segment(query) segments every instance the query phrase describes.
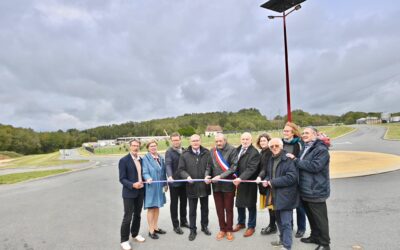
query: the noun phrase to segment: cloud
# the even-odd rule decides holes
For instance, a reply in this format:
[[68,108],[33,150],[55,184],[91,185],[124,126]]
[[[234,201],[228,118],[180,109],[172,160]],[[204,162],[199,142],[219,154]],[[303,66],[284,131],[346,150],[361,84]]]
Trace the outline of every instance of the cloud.
[[[37,130],[52,130],[74,128],[83,129],[99,125],[174,116],[186,113],[214,111],[234,111],[247,107],[256,107],[269,117],[286,114],[286,100],[283,37],[281,19],[267,20],[269,12],[258,7],[263,2],[222,0],[214,2],[186,0],[180,1],[160,1],[84,0],[78,1],[44,0],[24,1],[2,1],[0,9],[0,102],[3,110],[0,114],[0,123],[33,128]],[[393,23],[399,23],[400,5],[396,0],[377,6],[357,0],[352,2],[306,1],[301,10],[290,15],[287,21],[292,108],[327,114],[340,114],[351,110],[399,112],[395,93],[400,91],[400,53],[400,31],[393,28]]]

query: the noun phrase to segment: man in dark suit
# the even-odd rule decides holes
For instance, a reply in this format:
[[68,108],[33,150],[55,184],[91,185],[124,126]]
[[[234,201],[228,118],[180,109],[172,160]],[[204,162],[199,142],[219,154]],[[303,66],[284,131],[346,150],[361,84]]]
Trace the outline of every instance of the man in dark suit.
[[128,250],[132,249],[129,242],[129,232],[132,236],[137,242],[142,242],[146,240],[142,236],[138,234],[140,229],[141,212],[143,207],[144,191],[143,185],[141,159],[138,155],[140,148],[140,140],[134,139],[129,142],[130,148],[130,153],[119,160],[119,179],[121,184],[123,185],[122,194],[124,206],[124,214],[121,229],[121,248],[124,250]]
[[[170,196],[170,213],[173,226],[173,230],[178,234],[184,234],[180,226],[183,227],[190,228],[187,221],[187,204],[186,183],[178,182],[173,182],[169,184]],[[170,138],[173,145],[166,151],[165,157],[166,171],[169,181],[174,181],[174,179],[179,179],[178,173],[178,169],[179,159],[184,149],[181,145],[181,137],[179,133],[176,132],[171,134]],[[179,209],[180,215],[180,222],[178,216],[178,203],[180,203]]]
[[187,179],[186,189],[189,205],[189,220],[191,232],[190,231],[189,240],[192,241],[196,238],[197,234],[196,220],[197,214],[197,204],[200,199],[201,219],[201,231],[209,236],[211,233],[208,228],[209,221],[208,214],[209,216],[208,197],[211,193],[211,189],[210,186],[203,182],[192,182],[191,179],[204,179],[206,182],[205,173],[211,162],[210,154],[209,150],[201,146],[201,139],[199,135],[195,134],[190,137],[190,146],[182,154],[179,160],[178,170],[179,176],[183,179]]
[[256,208],[258,187],[253,183],[241,183],[242,180],[254,180],[257,178],[259,170],[260,155],[257,149],[252,144],[252,137],[250,133],[246,132],[241,135],[241,146],[238,147],[236,151],[238,156],[237,169],[238,177],[233,182],[237,187],[237,192],[236,205],[238,212],[238,223],[233,230],[234,233],[246,227],[245,223],[246,221],[246,207],[249,213],[247,228],[244,234],[244,237],[249,237],[253,235],[255,230],[256,224],[257,209]]

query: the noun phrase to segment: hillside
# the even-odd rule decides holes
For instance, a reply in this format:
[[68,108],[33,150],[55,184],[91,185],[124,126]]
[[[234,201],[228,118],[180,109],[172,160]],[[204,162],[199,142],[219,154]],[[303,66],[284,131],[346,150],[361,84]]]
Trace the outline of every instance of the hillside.
[[[85,130],[69,129],[65,131],[60,130],[55,132],[37,132],[28,128],[16,128],[10,125],[4,125],[0,124],[0,151],[13,151],[22,154],[33,154],[53,152],[63,148],[71,148],[81,146],[83,142],[94,141],[101,139],[114,139],[118,137],[131,136],[146,136],[165,135],[165,132],[170,133],[177,131],[184,135],[189,135],[195,133],[203,134],[207,125],[220,125],[224,131],[254,131],[278,129],[282,128],[286,120],[286,116],[276,116],[274,119],[270,120],[256,109],[252,108],[248,109],[243,109],[236,112],[217,112],[185,114],[181,116],[153,120],[141,122],[136,122],[132,121],[121,124],[114,124]],[[318,114],[311,114],[301,110],[294,110],[292,113],[293,121],[301,126],[315,125],[320,126],[337,123],[353,124],[359,118],[369,116],[380,116],[380,113],[348,112],[341,116]]]

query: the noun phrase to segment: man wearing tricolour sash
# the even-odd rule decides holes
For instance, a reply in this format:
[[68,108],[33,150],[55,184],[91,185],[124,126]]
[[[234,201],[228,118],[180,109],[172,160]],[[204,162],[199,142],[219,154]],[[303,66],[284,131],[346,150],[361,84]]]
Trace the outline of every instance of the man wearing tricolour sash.
[[232,233],[233,229],[233,212],[235,192],[236,189],[232,182],[217,181],[220,179],[232,179],[236,178],[235,172],[236,168],[235,163],[237,158],[236,149],[227,143],[227,140],[222,133],[218,133],[215,137],[215,142],[216,146],[211,150],[212,165],[206,170],[206,178],[210,180],[212,178],[213,195],[218,217],[220,229],[216,237],[217,240],[222,240],[226,235],[227,241],[231,241],[235,238]]

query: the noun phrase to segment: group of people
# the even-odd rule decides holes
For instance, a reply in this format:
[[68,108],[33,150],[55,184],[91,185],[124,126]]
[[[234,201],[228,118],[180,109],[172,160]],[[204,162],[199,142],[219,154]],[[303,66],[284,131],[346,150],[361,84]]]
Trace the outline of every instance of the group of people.
[[[131,249],[129,236],[140,243],[146,240],[139,234],[142,206],[147,210],[148,234],[150,238],[157,239],[166,232],[158,226],[159,209],[166,203],[165,193],[169,188],[170,198],[170,214],[174,233],[183,234],[182,227],[190,228],[189,241],[195,240],[197,235],[196,219],[197,215],[197,206],[200,200],[200,218],[201,231],[207,235],[211,235],[209,228],[209,195],[213,194],[219,225],[219,231],[216,235],[217,240],[226,239],[233,242],[235,232],[245,229],[243,237],[251,237],[255,231],[257,215],[257,197],[260,192],[260,205],[269,209],[269,225],[260,231],[264,235],[279,232],[279,240],[270,243],[274,246],[278,246],[282,249],[292,249],[293,212],[296,208],[297,230],[295,237],[301,238],[301,242],[318,244],[317,250],[331,249],[326,201],[330,194],[329,169],[329,155],[328,146],[317,137],[317,129],[306,126],[301,135],[298,127],[293,123],[288,122],[283,129],[283,138],[272,138],[266,133],[259,135],[256,143],[259,150],[253,146],[252,135],[246,132],[241,135],[240,146],[236,148],[229,144],[225,135],[221,133],[215,134],[215,146],[209,150],[201,145],[201,137],[195,134],[190,137],[190,146],[184,150],[181,144],[181,137],[177,132],[170,135],[172,146],[165,152],[165,160],[157,151],[157,141],[151,140],[146,145],[148,152],[143,158],[139,157],[140,141],[135,139],[129,142],[131,152],[119,161],[119,176],[123,189],[124,215],[121,227],[121,248],[125,250]],[[312,231],[309,237],[302,238],[306,230],[306,215]],[[234,204],[237,208],[237,224],[234,226]],[[187,219],[187,204],[189,204],[189,223]]]

